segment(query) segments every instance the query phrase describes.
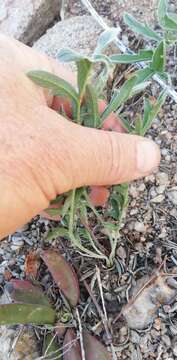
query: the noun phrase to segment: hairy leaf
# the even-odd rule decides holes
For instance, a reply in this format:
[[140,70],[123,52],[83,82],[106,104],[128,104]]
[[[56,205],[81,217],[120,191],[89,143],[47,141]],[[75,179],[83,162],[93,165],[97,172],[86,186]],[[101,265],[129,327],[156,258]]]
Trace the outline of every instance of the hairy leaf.
[[167,1],[165,0],[161,0],[159,1],[158,10],[158,17],[160,26],[166,30],[173,30],[177,31],[177,16],[176,14],[168,13],[167,8]]
[[87,59],[83,59],[76,62],[77,68],[77,80],[78,84],[79,92],[80,97],[82,98],[85,91],[85,90],[87,83],[88,79],[91,69],[92,63]]
[[145,98],[144,103],[144,111],[143,124],[142,135],[144,136],[147,131],[150,127],[153,121],[159,112],[166,99],[167,95],[166,91],[162,91],[155,103],[156,104],[151,104],[148,99]]
[[96,94],[94,89],[93,86],[89,85],[87,85],[85,95],[85,99],[86,114],[84,123],[86,126],[95,128],[99,127],[100,123],[100,116],[98,106],[98,102]]
[[27,73],[28,77],[36,83],[42,87],[49,89],[52,93],[54,95],[63,96],[70,99],[71,100],[76,103],[77,103],[78,99],[78,95],[76,91],[73,86],[63,79],[55,75],[45,71],[39,71],[35,70],[37,71],[31,71]]
[[155,73],[155,72],[152,68],[148,67],[146,67],[146,68],[138,70],[133,74],[136,75],[137,79],[136,86],[150,79]]
[[138,54],[116,54],[112,55],[109,57],[111,61],[111,62],[116,63],[126,63],[126,64],[139,62],[142,61],[150,61],[152,60],[153,52],[152,50],[140,50]]
[[59,55],[58,53],[57,59],[62,62],[70,62],[75,61],[73,62],[78,61],[84,59],[88,59],[89,61],[89,57],[88,57],[77,52],[69,48],[65,48],[61,50],[60,49]]
[[143,24],[135,19],[134,17],[127,13],[125,13],[124,16],[124,22],[128,25],[130,29],[136,33],[137,33],[143,36],[154,40],[157,41],[161,40],[161,37],[146,24]]
[[142,118],[140,114],[139,113],[136,117],[135,122],[135,134],[140,135],[140,136],[143,135],[143,123]]
[[133,129],[130,124],[128,120],[122,116],[120,118],[121,124],[125,130],[129,133],[132,133]]
[[53,238],[62,237],[67,237],[69,236],[68,231],[66,228],[62,227],[56,227],[58,228],[51,230],[53,231],[50,231],[45,240],[48,241],[55,239]]
[[103,50],[112,42],[117,39],[117,36],[120,31],[120,29],[118,28],[111,28],[102,32],[98,39],[97,46],[94,52],[94,55],[98,55],[98,54],[102,53]]
[[153,58],[152,61],[152,69],[156,72],[164,72],[166,63],[166,45],[164,40],[161,42],[160,42],[158,46],[154,52]]
[[54,280],[60,289],[68,300],[72,306],[76,306],[78,302],[80,294],[79,291],[78,279],[73,269],[59,253],[53,250],[46,250],[41,253],[41,256],[52,276]]
[[121,88],[115,92],[112,99],[109,104],[104,111],[101,116],[102,121],[106,119],[109,115],[112,112],[116,111],[129,97],[132,91],[134,86],[135,86],[137,81],[137,77],[135,76],[133,76],[125,82]]

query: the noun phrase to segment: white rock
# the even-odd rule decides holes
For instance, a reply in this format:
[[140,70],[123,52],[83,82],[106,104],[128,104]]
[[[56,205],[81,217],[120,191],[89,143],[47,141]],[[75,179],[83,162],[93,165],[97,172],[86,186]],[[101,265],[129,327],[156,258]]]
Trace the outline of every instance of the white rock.
[[95,49],[98,37],[102,31],[102,30],[95,20],[90,16],[82,16],[74,17],[59,22],[46,32],[34,45],[35,48],[49,55],[54,58],[57,58],[59,51],[64,48],[68,47],[74,50],[87,55],[91,54],[94,49]]
[[165,191],[166,187],[165,185],[161,185],[156,188],[156,192],[159,194],[161,194]]
[[141,222],[137,222],[139,221],[135,222],[134,227],[135,231],[139,232],[143,232],[142,233],[146,231],[145,225]]
[[59,19],[61,0],[0,0],[0,32],[12,36],[21,41],[25,43],[29,43],[37,39],[45,32],[48,27],[57,16]]
[[129,189],[129,194],[134,198],[136,198],[138,196],[138,192],[136,187],[133,185],[131,185]]
[[172,189],[172,190],[167,193],[169,200],[174,204],[172,205],[177,205],[177,187],[173,188]]
[[156,203],[161,203],[165,198],[165,196],[161,194],[157,196],[152,199],[151,198],[151,202]]
[[169,175],[163,172],[158,172],[156,175],[156,179],[159,185],[168,185],[169,181],[168,176]]

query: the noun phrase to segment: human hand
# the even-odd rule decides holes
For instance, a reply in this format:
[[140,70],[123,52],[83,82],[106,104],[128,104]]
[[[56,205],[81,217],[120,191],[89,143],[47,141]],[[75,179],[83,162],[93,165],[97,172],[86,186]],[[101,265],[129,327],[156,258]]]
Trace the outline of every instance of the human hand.
[[68,71],[56,62],[16,41],[0,34],[0,66],[1,70],[0,83],[0,194],[1,201],[0,206],[0,238],[14,231],[20,226],[25,223],[42,210],[48,207],[49,203],[56,195],[77,187],[88,185],[112,185],[132,180],[147,175],[158,165],[160,158],[158,147],[151,141],[137,136],[81,127],[65,119],[50,108],[56,103],[56,99],[52,99],[47,92],[35,85],[26,75],[26,71],[39,69],[55,73],[71,82],[75,82],[74,75]]

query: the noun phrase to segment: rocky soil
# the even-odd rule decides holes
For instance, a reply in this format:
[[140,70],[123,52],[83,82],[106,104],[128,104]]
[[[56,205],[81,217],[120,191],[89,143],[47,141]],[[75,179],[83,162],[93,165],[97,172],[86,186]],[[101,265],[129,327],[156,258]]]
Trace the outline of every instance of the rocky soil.
[[[117,249],[115,266],[108,271],[101,262],[96,262],[100,269],[106,308],[110,324],[119,313],[119,319],[112,327],[112,336],[116,354],[118,359],[127,359],[137,360],[144,359],[173,360],[177,359],[177,298],[175,290],[171,294],[171,289],[177,289],[174,278],[167,284],[155,282],[155,286],[150,288],[147,282],[154,274],[158,277],[159,271],[177,274],[177,161],[177,105],[169,98],[148,134],[160,146],[162,158],[160,168],[153,174],[140,181],[131,184],[128,210],[121,232],[121,237]],[[10,0],[0,0],[0,31],[12,35],[16,38],[56,58],[59,51],[64,45],[88,54],[93,50],[101,29],[89,15],[79,1],[67,0],[62,8],[60,1],[30,0],[26,1]],[[83,276],[92,286],[96,299],[100,302],[99,292],[94,282],[95,262],[86,258],[81,260],[80,256],[69,243],[58,238],[53,242],[46,243],[45,239],[50,229],[56,227],[56,223],[37,217],[3,241],[0,248],[0,282],[1,294],[4,294],[4,285],[11,278],[25,278],[25,261],[27,254],[46,245],[60,250],[73,265],[81,270],[81,281]],[[37,327],[26,326],[8,327],[2,326],[0,330],[0,360],[16,360],[25,359],[34,360],[39,359],[43,335]],[[131,0],[105,1],[95,0],[91,2],[100,14],[114,25],[120,24],[123,29],[121,37],[126,44],[133,48],[137,48],[141,42],[136,38],[132,37],[122,23],[122,11],[126,10],[143,20],[148,20],[155,25],[154,15],[157,2],[153,0]],[[84,326],[99,338],[103,343],[107,344],[106,335],[95,307],[90,297],[86,296],[83,289],[81,308],[83,312]],[[157,289],[160,289],[163,300],[156,306],[155,313],[151,312],[152,321],[143,329],[140,324],[141,308],[151,306],[149,302],[150,291],[153,298],[158,293]],[[145,283],[147,293],[143,292],[138,304],[132,304],[137,306],[137,315],[133,319],[134,326],[131,325],[131,309],[127,309],[130,315],[123,316],[122,309],[129,301],[138,285],[142,290],[142,278]],[[172,76],[173,87],[177,90],[177,47],[169,54],[168,69]],[[50,277],[46,270],[40,269],[40,281],[47,288],[52,285]],[[129,104],[129,114],[133,115],[139,104]],[[151,95],[155,96],[159,89],[154,82],[151,89]],[[115,77],[116,82],[126,69],[122,67]],[[171,11],[177,10],[176,2],[170,1]],[[164,301],[167,293],[170,297],[169,301]]]

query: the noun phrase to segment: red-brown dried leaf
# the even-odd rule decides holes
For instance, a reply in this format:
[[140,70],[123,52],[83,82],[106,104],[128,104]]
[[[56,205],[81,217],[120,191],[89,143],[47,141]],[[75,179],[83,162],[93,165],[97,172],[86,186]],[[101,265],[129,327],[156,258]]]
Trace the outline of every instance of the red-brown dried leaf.
[[111,355],[107,350],[105,346],[93,336],[88,333],[87,331],[83,331],[83,339],[84,347],[86,358],[88,360],[111,360]]
[[53,278],[56,283],[67,299],[71,305],[75,307],[77,304],[79,300],[80,294],[78,280],[75,272],[71,266],[71,265],[67,263],[63,256],[61,255],[57,252],[53,250],[46,250],[41,253],[41,257],[45,263]]
[[105,206],[110,194],[109,190],[105,187],[99,186],[92,186],[91,189],[89,196],[90,202],[91,200],[92,205],[97,206]]
[[37,286],[34,286],[30,281],[26,280],[12,279],[6,286],[6,290],[7,290],[12,301],[22,303],[39,304],[43,305],[50,306],[48,299],[43,293],[41,288]]
[[36,252],[32,251],[26,256],[25,263],[25,272],[26,276],[30,276],[34,278],[36,278],[40,263],[39,257]]
[[63,360],[80,360],[82,359],[81,354],[80,346],[78,340],[76,340],[76,335],[74,330],[72,329],[68,329],[65,336],[63,344],[64,349],[63,350]]

